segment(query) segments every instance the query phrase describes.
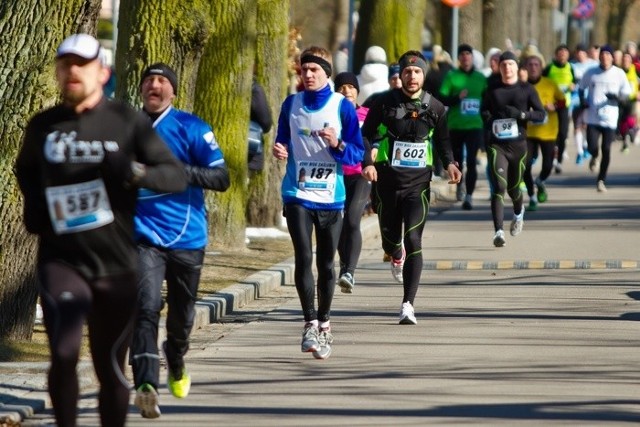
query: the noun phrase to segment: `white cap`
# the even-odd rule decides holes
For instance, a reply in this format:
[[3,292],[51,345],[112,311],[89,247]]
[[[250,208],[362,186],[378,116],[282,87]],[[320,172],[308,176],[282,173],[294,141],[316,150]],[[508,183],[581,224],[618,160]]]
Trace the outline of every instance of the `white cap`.
[[90,35],[86,34],[75,34],[65,39],[59,46],[57,50],[56,57],[59,58],[65,55],[71,54],[79,56],[83,58],[91,60],[99,58],[102,64],[106,64],[106,56],[97,39]]

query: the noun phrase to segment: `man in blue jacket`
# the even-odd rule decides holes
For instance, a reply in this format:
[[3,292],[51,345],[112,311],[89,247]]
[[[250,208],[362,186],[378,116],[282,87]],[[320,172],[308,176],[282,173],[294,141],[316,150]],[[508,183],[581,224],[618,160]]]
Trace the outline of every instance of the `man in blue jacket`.
[[204,189],[224,191],[231,185],[223,156],[211,127],[195,115],[173,108],[172,103],[178,88],[177,74],[166,64],[158,63],[149,66],[143,72],[140,87],[144,110],[153,122],[153,126],[184,166],[189,184],[185,191],[173,194],[159,193],[143,188],[139,191],[135,222],[135,227],[139,256],[138,311],[130,355],[136,390],[135,403],[144,418],[156,418],[161,415],[158,403],[159,369],[160,360],[157,342],[160,313],[163,306],[161,293],[163,281],[167,283],[167,340],[162,344],[168,367],[168,388],[174,397],[183,398],[189,394],[191,379],[185,368],[184,357],[189,347],[189,336],[193,325],[197,292],[208,236]]

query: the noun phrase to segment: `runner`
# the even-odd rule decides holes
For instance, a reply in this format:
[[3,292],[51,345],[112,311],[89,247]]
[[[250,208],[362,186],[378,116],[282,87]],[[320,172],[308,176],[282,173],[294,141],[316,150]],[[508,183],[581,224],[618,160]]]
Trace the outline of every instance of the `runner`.
[[459,68],[449,71],[445,77],[440,90],[441,98],[444,104],[449,107],[447,115],[450,136],[454,159],[461,167],[466,164],[466,173],[464,179],[464,192],[462,182],[456,186],[459,200],[465,191],[464,200],[461,207],[465,210],[472,210],[472,196],[475,189],[477,178],[477,152],[483,146],[484,126],[480,113],[480,102],[487,87],[487,81],[483,74],[475,69],[473,63],[473,48],[467,44],[461,44],[458,48]]
[[80,353],[84,323],[88,324],[92,360],[100,386],[98,398],[102,426],[121,426],[125,424],[131,388],[124,375],[124,364],[131,336],[136,306],[137,253],[134,238],[134,218],[137,190],[141,186],[163,192],[183,191],[186,186],[185,170],[159,136],[154,132],[148,119],[125,104],[109,100],[102,93],[110,74],[103,49],[95,38],[87,34],[75,34],[64,40],[57,49],[55,71],[63,102],[38,114],[29,121],[16,163],[16,176],[24,198],[24,221],[27,231],[39,236],[37,263],[40,296],[51,355],[48,388],[58,426],[76,426],[79,387],[76,367]]
[[378,150],[374,165],[369,157],[365,156],[364,176],[371,181],[376,181],[374,199],[381,233],[383,250],[392,256],[390,264],[392,274],[395,280],[404,284],[399,324],[417,324],[414,308],[414,303],[423,267],[422,236],[429,209],[430,185],[433,174],[434,157],[432,147],[436,146],[452,183],[460,183],[461,174],[454,161],[449,139],[444,105],[422,89],[428,67],[425,57],[418,51],[408,51],[400,57],[399,62],[401,68],[402,88],[390,90],[377,98],[370,109],[362,129],[363,135]]
[[512,200],[514,216],[510,226],[510,234],[515,237],[522,232],[524,214],[522,193],[520,187],[527,153],[526,134],[526,122],[531,121],[542,122],[545,117],[545,111],[533,86],[527,82],[519,81],[517,56],[512,52],[507,50],[500,57],[501,83],[489,88],[485,95],[482,105],[482,113],[490,127],[491,131],[487,145],[487,156],[492,195],[491,206],[494,228],[493,244],[497,247],[503,247],[506,243],[505,234],[503,230],[504,212],[504,193],[507,192]]

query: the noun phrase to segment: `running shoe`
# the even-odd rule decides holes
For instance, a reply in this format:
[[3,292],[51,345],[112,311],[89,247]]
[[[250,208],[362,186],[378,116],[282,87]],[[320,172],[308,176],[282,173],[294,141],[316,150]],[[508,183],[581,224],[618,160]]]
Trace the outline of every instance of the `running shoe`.
[[417,325],[417,318],[416,320],[414,309],[410,302],[403,302],[400,313],[399,324],[406,325]]
[[333,336],[330,331],[330,328],[321,328],[319,332],[318,337],[319,348],[313,352],[313,356],[317,359],[327,359],[331,354],[332,350],[331,345],[333,341]]
[[603,180],[599,180],[597,183],[597,191],[600,192],[606,192],[607,190],[606,186]]
[[596,171],[598,167],[598,159],[595,157],[591,157],[589,164],[589,168],[591,172],[596,172]]
[[529,202],[529,204],[526,209],[528,211],[537,211],[538,209],[538,203],[535,199],[531,199]]
[[383,262],[390,262],[391,260],[391,256],[389,254],[385,253],[383,255]]
[[390,264],[392,275],[398,283],[403,283],[403,268],[406,256],[406,253],[404,247],[402,249],[402,259],[391,259]]
[[524,211],[522,211],[519,215],[515,215],[515,214],[510,226],[510,233],[512,236],[516,236],[520,234],[522,232],[523,226],[523,221]]
[[576,165],[580,165],[582,164],[584,160],[584,156],[581,154],[577,154],[576,159]]
[[320,346],[319,344],[318,337],[319,332],[317,327],[311,323],[307,323],[303,332],[301,347],[301,352],[313,352],[318,350]]
[[472,197],[470,194],[466,194],[468,195],[465,195],[465,199],[462,205],[462,209],[465,210],[471,210],[473,209],[472,202]]
[[505,234],[503,230],[497,230],[493,238],[493,242],[494,246],[498,247],[502,247],[506,245]]
[[160,417],[161,413],[160,409],[158,405],[159,397],[157,392],[153,386],[147,383],[143,383],[136,391],[136,394],[134,402],[135,406],[139,409],[142,417],[152,419]]
[[563,170],[562,164],[560,163],[556,163],[554,169],[555,173],[557,174],[561,174]]
[[182,367],[178,373],[174,373],[170,368],[169,372],[167,384],[169,390],[174,397],[179,398],[184,398],[188,396],[190,390],[191,382],[191,377],[187,372],[185,367]]
[[465,194],[463,184],[459,183],[457,186],[456,191],[456,200],[458,201],[462,201],[464,197]]
[[355,283],[353,276],[351,273],[346,272],[340,276],[338,283],[341,289],[342,294],[343,293],[347,293],[349,294],[353,292],[353,290]]
[[548,200],[548,196],[546,191],[546,187],[544,183],[538,177],[535,182],[537,189],[537,199],[539,203],[544,203]]

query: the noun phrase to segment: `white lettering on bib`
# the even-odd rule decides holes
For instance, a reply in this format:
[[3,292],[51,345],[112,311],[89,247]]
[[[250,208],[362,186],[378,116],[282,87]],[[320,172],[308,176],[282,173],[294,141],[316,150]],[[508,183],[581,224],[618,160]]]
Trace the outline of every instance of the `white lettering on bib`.
[[478,99],[466,98],[461,101],[460,110],[462,115],[478,115],[480,108],[480,100]]
[[394,144],[393,157],[390,165],[397,167],[418,168],[425,168],[427,165],[427,145],[424,143],[416,143],[400,141],[395,141]]
[[97,228],[113,222],[114,218],[103,180],[99,179],[87,182],[46,188],[46,197],[49,213],[55,233],[60,234],[74,233]]
[[510,119],[499,119],[494,121],[492,126],[492,130],[495,137],[499,139],[510,139],[517,138],[519,134],[518,126],[516,119]]

